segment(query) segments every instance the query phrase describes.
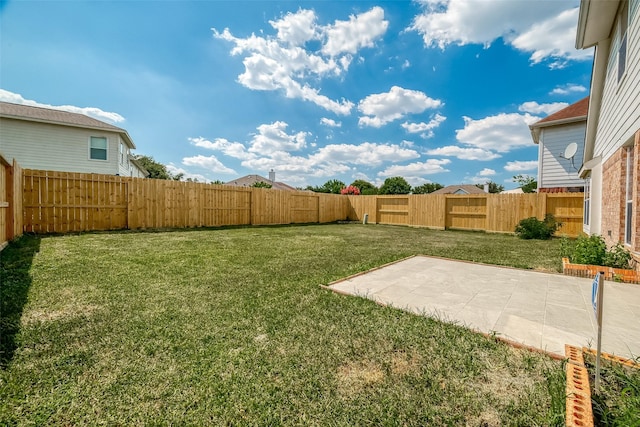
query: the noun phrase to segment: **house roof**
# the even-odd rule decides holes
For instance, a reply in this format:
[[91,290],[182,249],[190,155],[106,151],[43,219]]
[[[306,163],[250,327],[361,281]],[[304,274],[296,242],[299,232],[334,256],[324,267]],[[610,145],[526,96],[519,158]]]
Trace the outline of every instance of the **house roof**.
[[104,130],[119,133],[130,147],[135,150],[135,145],[126,130],[101,121],[82,114],[53,109],[4,102],[0,102],[0,117],[36,122],[46,123],[87,129]]
[[453,194],[457,193],[472,194],[485,194],[485,190],[481,189],[474,185],[469,185],[464,184],[460,185],[450,185],[435,191],[430,194]]
[[539,143],[540,131],[541,128],[555,126],[584,121],[586,123],[590,96],[584,98],[548,116],[534,123],[529,126],[534,141],[537,145]]
[[266,178],[262,176],[253,174],[255,175],[247,175],[233,180],[225,183],[225,185],[236,186],[241,186],[250,187],[258,182],[262,182],[272,185],[272,189],[292,191],[297,191],[296,188],[282,182],[273,182]]
[[620,1],[609,1],[581,0],[575,44],[576,49],[584,49],[595,45],[600,41],[608,38],[615,20]]

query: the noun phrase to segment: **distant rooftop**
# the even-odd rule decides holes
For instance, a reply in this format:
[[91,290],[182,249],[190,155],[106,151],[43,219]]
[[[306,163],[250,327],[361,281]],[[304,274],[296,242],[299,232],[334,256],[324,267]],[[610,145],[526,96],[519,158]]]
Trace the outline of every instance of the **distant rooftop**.
[[462,185],[450,185],[435,191],[430,194],[486,194],[484,190],[474,185],[460,184]]
[[269,179],[259,175],[254,174],[252,175],[247,175],[230,181],[225,183],[225,185],[251,187],[257,182],[261,182],[272,185],[272,189],[291,191],[297,191],[296,188],[282,182],[270,181]]

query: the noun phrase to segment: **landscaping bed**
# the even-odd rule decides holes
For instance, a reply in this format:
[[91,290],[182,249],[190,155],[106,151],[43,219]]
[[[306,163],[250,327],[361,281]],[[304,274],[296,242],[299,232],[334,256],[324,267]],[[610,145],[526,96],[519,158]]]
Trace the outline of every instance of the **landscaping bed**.
[[564,425],[565,376],[562,363],[543,355],[520,350],[454,325],[384,307],[364,299],[340,297],[317,286],[410,255],[423,254],[546,271],[560,271],[558,241],[520,241],[516,236],[354,224],[287,227],[266,227],[137,233],[133,232],[84,234],[43,238],[25,237],[2,251],[0,262],[2,309],[0,371],[0,425],[174,424],[200,425]]

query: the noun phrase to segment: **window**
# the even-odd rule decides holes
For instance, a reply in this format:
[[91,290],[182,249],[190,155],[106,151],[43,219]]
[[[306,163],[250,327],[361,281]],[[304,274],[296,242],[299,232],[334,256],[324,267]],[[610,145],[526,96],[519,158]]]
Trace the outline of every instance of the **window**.
[[583,225],[588,226],[590,222],[590,209],[591,187],[591,179],[590,177],[585,180],[584,192],[583,213]]
[[125,151],[124,144],[121,142],[119,145],[120,164],[123,165],[125,164]]
[[628,16],[628,10],[629,6],[628,1],[625,1],[622,6],[621,10],[618,16],[618,38],[619,42],[618,49],[618,82],[620,82],[625,75],[626,65],[627,38]]
[[107,156],[108,146],[106,137],[90,137],[90,159],[95,160],[107,160]]
[[626,190],[625,227],[625,244],[632,245],[633,206],[633,191],[634,169],[634,159],[633,146],[626,148]]

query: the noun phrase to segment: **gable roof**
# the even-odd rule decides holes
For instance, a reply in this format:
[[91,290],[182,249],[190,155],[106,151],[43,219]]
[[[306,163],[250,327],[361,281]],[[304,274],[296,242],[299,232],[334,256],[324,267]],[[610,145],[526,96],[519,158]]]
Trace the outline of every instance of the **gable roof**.
[[583,121],[586,123],[589,106],[590,97],[588,96],[548,116],[534,123],[529,126],[534,141],[537,145],[539,143],[540,129],[546,127],[575,123]]
[[130,147],[135,150],[135,145],[126,130],[101,121],[82,114],[53,109],[4,102],[0,102],[0,117],[28,121],[67,126],[87,129],[104,130],[119,133]]
[[289,185],[282,182],[273,182],[266,178],[262,176],[253,174],[255,175],[247,175],[233,180],[225,183],[224,185],[237,186],[242,186],[249,187],[253,186],[256,182],[262,182],[272,185],[272,189],[292,191],[297,191],[297,189]]
[[467,185],[464,184],[460,185],[450,185],[435,191],[430,194],[453,194],[457,193],[474,194],[486,194],[484,190],[479,188],[474,185]]

